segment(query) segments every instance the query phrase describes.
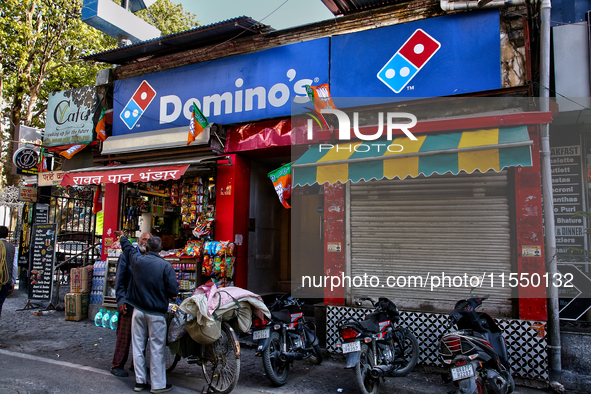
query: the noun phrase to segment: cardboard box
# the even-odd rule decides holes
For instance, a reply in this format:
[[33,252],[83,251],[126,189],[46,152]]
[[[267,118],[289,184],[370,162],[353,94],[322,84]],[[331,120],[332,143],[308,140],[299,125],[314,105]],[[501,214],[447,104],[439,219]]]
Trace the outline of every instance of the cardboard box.
[[89,293],[92,288],[93,266],[85,266],[87,267],[72,268],[70,274],[70,293]]
[[65,295],[64,305],[65,303],[65,321],[78,321],[86,319],[88,316],[89,294],[85,293],[69,293]]

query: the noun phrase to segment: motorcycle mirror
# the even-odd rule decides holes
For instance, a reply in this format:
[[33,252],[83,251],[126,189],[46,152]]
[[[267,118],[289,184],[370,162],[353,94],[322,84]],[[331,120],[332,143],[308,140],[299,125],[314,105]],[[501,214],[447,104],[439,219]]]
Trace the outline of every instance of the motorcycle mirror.
[[[473,294],[473,290],[474,290],[482,286],[484,281],[484,277],[482,276],[478,276],[476,277],[472,277],[477,279],[477,282],[475,286],[471,287],[470,292],[470,296],[471,298],[475,296]],[[472,279],[471,277],[470,282],[470,284],[473,284]]]

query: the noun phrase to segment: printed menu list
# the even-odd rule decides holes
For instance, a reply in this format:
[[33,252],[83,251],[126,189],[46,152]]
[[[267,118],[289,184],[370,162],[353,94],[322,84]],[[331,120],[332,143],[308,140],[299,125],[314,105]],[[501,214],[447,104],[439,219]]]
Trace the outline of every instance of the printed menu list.
[[583,217],[572,217],[577,212],[583,211],[583,193],[581,168],[581,146],[576,145],[572,146],[551,147],[551,160],[553,195],[557,253],[566,254],[573,249],[586,249],[585,224]]
[[52,288],[52,282],[55,259],[56,234],[57,224],[37,224],[33,225],[31,245],[30,248],[30,261],[29,278],[30,282],[29,289],[29,299],[36,300],[51,300]]

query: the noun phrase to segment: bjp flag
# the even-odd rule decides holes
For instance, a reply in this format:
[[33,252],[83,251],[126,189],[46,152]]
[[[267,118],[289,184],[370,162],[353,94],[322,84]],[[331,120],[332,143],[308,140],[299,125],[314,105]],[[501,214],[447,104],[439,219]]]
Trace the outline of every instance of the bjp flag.
[[291,163],[289,163],[269,173],[268,176],[272,181],[280,201],[285,208],[291,208],[287,201],[287,199],[291,196],[292,188]]
[[209,123],[196,104],[193,101],[193,108],[188,136],[187,147],[192,142],[196,140],[201,133],[209,124]]
[[328,84],[324,84],[314,87],[309,85],[305,85],[308,96],[313,103],[314,107],[319,112],[323,109],[337,109],[330,95],[330,90]]
[[97,137],[97,139],[101,141],[105,141],[107,139],[105,121],[105,109],[103,108],[98,122],[95,129]]

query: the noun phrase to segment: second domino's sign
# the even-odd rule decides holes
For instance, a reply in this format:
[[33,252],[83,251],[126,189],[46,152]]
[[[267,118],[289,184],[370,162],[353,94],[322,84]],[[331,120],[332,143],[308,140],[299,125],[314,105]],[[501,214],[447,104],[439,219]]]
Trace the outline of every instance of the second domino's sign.
[[298,97],[306,99],[305,85],[317,85],[330,83],[332,97],[428,97],[452,95],[501,88],[501,76],[499,16],[496,10],[483,10],[478,12],[452,15],[293,44],[257,52],[214,60],[115,82],[114,119],[113,135],[117,135],[188,127],[193,102],[197,104],[210,122],[222,123],[237,123],[291,115],[291,99]]

